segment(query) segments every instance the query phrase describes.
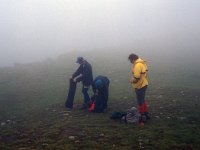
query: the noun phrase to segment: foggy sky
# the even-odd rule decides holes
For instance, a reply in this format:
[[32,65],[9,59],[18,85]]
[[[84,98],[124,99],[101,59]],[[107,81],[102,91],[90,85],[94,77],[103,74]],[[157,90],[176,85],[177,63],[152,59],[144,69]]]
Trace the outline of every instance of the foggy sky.
[[12,65],[14,62],[22,63],[38,61],[51,57],[55,58],[57,56],[68,51],[101,50],[114,50],[118,49],[124,50],[139,49],[143,52],[156,53],[166,55],[187,55],[197,58],[200,52],[200,0],[0,0],[0,66]]

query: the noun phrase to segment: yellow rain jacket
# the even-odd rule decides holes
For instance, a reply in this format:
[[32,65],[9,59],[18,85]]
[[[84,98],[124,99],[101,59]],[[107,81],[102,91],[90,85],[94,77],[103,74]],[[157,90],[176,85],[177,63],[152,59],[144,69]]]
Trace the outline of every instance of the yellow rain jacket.
[[[148,85],[147,74],[148,69],[145,61],[140,58],[138,58],[134,63],[132,67],[132,77],[131,82],[132,80],[132,86],[137,89],[140,89],[147,85]],[[138,78],[139,80],[136,82],[135,82]]]

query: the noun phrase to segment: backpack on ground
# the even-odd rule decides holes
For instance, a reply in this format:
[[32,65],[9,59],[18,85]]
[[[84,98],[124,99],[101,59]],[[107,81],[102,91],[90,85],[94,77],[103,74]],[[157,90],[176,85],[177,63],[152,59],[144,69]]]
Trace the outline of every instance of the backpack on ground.
[[116,111],[112,113],[111,117],[110,118],[110,119],[119,120],[120,120],[125,123],[130,123],[135,124],[139,122],[140,115],[137,109],[138,108],[133,107],[129,109],[125,112],[116,112]]
[[127,123],[138,123],[139,122],[140,114],[137,109],[138,108],[133,107],[127,110],[126,118],[125,118]]

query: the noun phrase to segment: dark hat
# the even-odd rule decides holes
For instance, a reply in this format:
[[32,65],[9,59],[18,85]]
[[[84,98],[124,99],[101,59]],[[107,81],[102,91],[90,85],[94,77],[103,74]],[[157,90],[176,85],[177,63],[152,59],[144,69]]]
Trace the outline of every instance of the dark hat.
[[78,57],[76,63],[80,63],[84,60],[83,57]]

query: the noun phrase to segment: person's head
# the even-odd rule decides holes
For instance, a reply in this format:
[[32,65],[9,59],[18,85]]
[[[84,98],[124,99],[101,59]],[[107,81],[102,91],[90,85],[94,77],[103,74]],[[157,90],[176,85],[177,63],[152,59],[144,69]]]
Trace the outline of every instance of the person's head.
[[84,58],[82,57],[78,57],[76,63],[81,64],[84,62]]
[[133,63],[139,58],[138,55],[137,55],[133,53],[129,55],[128,60],[130,60],[131,63]]
[[96,82],[95,80],[95,85],[96,89],[99,89],[103,88],[103,82],[101,80],[97,80]]

